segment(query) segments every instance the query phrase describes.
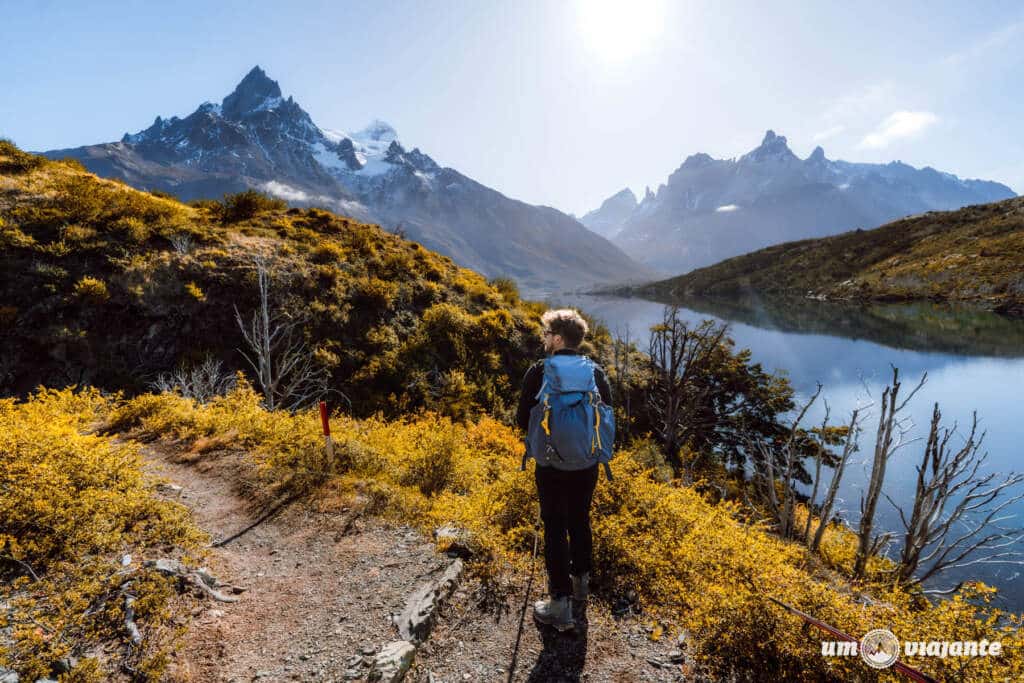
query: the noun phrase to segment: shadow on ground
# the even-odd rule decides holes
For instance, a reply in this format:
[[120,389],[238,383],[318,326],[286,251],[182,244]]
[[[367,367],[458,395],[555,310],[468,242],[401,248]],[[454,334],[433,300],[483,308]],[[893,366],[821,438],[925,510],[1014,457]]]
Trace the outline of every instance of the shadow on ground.
[[586,613],[586,606],[574,608],[574,618],[577,626],[574,631],[561,633],[552,627],[535,622],[543,648],[527,679],[528,683],[580,683],[586,658],[589,626]]

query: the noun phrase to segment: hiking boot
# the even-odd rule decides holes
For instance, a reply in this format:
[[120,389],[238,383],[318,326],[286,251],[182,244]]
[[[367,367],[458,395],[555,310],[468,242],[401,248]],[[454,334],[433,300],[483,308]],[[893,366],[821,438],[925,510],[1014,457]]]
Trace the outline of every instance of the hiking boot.
[[578,576],[570,575],[571,579],[574,599],[579,602],[584,602],[587,600],[589,593],[589,572],[586,572]]
[[534,603],[534,616],[540,622],[554,627],[559,631],[567,631],[575,628],[572,613],[571,601],[569,597],[541,600]]

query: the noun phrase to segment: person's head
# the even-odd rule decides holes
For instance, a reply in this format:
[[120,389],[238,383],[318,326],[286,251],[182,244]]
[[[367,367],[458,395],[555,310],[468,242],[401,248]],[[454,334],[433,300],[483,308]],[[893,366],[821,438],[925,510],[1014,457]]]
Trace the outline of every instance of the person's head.
[[546,311],[541,318],[544,337],[544,351],[549,354],[564,348],[575,349],[582,343],[588,330],[587,324],[577,311],[570,309],[560,309]]

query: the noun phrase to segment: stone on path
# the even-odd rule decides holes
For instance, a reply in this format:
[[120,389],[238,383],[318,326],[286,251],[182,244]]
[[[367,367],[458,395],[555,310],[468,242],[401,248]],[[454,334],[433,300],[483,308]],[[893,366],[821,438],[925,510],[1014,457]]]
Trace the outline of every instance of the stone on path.
[[379,653],[375,657],[368,680],[383,683],[397,683],[403,680],[405,674],[411,666],[415,653],[415,646],[410,642],[403,640],[389,642],[384,645]]
[[457,585],[463,569],[463,564],[460,558],[452,562],[438,579],[422,584],[409,598],[401,613],[393,615],[392,619],[403,639],[420,644],[426,640],[435,621],[440,604],[451,595]]

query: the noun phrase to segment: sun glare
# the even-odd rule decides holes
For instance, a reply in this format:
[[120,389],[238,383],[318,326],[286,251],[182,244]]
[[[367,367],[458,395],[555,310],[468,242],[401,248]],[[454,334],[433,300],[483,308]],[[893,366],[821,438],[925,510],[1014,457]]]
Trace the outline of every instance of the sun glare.
[[577,0],[578,26],[589,50],[603,59],[615,62],[626,61],[648,49],[660,33],[665,19],[664,0]]

